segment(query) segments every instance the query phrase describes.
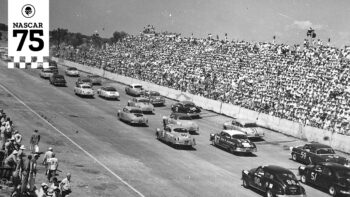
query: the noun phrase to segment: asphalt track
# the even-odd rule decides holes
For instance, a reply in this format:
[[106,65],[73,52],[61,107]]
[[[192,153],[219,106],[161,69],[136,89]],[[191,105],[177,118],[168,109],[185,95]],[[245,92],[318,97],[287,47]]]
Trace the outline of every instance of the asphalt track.
[[[73,89],[76,78],[66,77],[69,87],[55,87],[49,84],[48,80],[40,79],[39,70],[29,69],[7,69],[4,63],[0,61],[0,84],[11,92],[36,113],[43,115],[56,128],[84,150],[84,154],[90,154],[92,163],[106,171],[112,178],[112,185],[117,185],[120,189],[113,196],[160,196],[171,197],[194,196],[221,197],[230,196],[245,197],[264,196],[261,193],[242,187],[241,170],[269,164],[280,165],[290,169],[296,173],[296,169],[302,164],[290,161],[290,153],[287,147],[305,143],[294,138],[288,137],[281,134],[266,130],[265,140],[257,142],[258,151],[255,156],[244,156],[234,155],[211,145],[209,141],[209,133],[218,132],[222,127],[222,123],[231,119],[211,112],[204,111],[201,119],[195,120],[199,125],[201,134],[195,136],[197,144],[193,150],[186,150],[176,149],[155,139],[155,128],[160,128],[162,115],[170,115],[170,105],[175,101],[167,100],[165,107],[157,107],[154,115],[146,115],[149,119],[149,127],[134,127],[118,120],[116,116],[117,110],[122,108],[131,97],[125,94],[124,85],[110,81],[104,79],[104,84],[110,84],[116,87],[121,95],[121,101],[109,101],[96,96],[92,99],[78,97],[74,95]],[[326,193],[305,185],[308,196],[315,197],[329,196]],[[72,143],[66,143],[73,149],[77,149],[76,145]],[[70,163],[76,162],[72,156]],[[61,67],[59,73],[63,73]]]

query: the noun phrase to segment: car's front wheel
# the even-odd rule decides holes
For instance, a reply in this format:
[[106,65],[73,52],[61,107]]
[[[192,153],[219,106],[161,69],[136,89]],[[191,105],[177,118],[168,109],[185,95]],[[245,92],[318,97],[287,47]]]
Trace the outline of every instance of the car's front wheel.
[[301,176],[301,182],[305,184],[307,182],[306,177],[304,174],[302,175]]
[[249,188],[250,185],[249,184],[245,178],[243,178],[243,187],[245,188]]
[[274,196],[271,190],[267,190],[266,195],[266,197],[275,197],[275,194]]
[[337,194],[336,190],[334,186],[330,186],[328,191],[331,196],[337,196]]

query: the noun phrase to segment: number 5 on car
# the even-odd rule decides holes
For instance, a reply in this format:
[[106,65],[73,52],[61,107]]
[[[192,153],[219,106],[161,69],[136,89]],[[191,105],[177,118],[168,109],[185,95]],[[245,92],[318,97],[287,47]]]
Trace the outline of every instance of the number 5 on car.
[[8,62],[8,68],[14,68],[16,64],[21,68],[25,68],[26,64],[30,64],[32,68],[37,68],[38,63],[42,63],[44,68],[49,68],[49,62],[44,62],[44,57],[49,57],[49,0],[12,0],[8,2],[8,55],[13,58],[11,62]]

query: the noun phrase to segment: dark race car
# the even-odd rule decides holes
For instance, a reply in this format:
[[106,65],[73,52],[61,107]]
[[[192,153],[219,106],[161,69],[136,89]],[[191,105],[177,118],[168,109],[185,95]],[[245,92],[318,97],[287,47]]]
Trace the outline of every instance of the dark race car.
[[155,91],[150,91],[146,90],[143,94],[143,96],[149,98],[151,103],[155,106],[161,106],[165,105],[165,98],[162,96],[161,96],[159,92]]
[[329,146],[323,144],[317,143],[308,143],[310,144],[306,144],[303,146],[291,147],[291,152],[292,160],[300,162],[306,164],[315,164],[321,162],[330,162],[339,163],[339,164],[348,166],[349,164],[348,160],[346,158],[336,155],[334,150]]
[[265,193],[267,197],[284,197],[288,196],[299,197],[306,197],[306,193],[304,188],[301,185],[294,174],[289,170],[285,168],[279,166],[271,165],[266,166],[261,166],[257,168],[254,168],[250,170],[243,170],[242,175],[243,187],[247,188],[251,187]]
[[299,173],[301,178],[301,182],[316,186],[323,189],[326,189],[331,196],[337,196],[341,195],[350,196],[350,168],[344,166],[336,163],[326,162],[322,162],[315,165],[301,166],[299,168]]
[[252,153],[257,151],[256,145],[248,139],[247,135],[244,133],[240,131],[232,130],[222,130],[221,132],[214,134],[210,134],[210,141],[211,141],[213,145],[221,147],[227,150],[232,153],[247,153],[252,154]]
[[50,84],[57,86],[66,86],[66,81],[63,75],[57,74],[55,74],[51,76],[49,80],[50,82]]
[[176,103],[171,106],[171,110],[174,112],[181,113],[185,113],[191,116],[192,117],[200,117],[201,109],[192,102],[190,101],[182,101],[177,103]]

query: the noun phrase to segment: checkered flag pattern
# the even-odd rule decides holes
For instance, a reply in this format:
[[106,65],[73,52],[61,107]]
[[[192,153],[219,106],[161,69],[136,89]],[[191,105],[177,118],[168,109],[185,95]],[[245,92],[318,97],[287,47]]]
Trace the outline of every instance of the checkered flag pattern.
[[14,67],[22,68],[26,69],[26,65],[30,64],[30,68],[35,69],[39,67],[45,68],[49,68],[49,62],[44,61],[44,58],[39,56],[34,58],[30,56],[13,56],[10,58],[14,61],[8,62],[8,68],[16,68]]

